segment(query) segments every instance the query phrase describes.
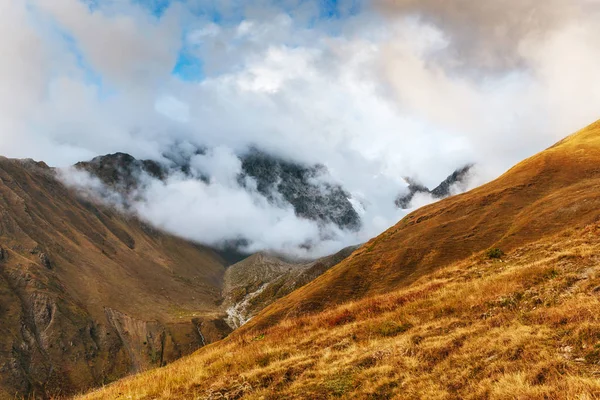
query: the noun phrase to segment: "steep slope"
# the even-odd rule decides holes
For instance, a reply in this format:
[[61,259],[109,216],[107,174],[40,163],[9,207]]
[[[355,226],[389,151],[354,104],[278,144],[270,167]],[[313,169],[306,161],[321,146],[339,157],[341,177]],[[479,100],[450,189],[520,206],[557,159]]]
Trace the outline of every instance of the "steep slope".
[[393,227],[364,245],[349,257],[317,279],[267,308],[246,327],[260,328],[268,326],[286,316],[318,311],[332,305],[390,291],[410,284],[422,276],[482,250],[494,247],[507,251],[571,227],[580,226],[596,221],[600,216],[600,120],[546,150],[518,164],[496,180],[469,192],[449,198],[422,208],[410,214]]
[[354,251],[358,246],[352,246],[344,249],[335,254],[318,259],[310,262],[286,261],[274,255],[261,252],[253,255],[229,267],[225,274],[223,294],[225,308],[228,316],[227,321],[232,328],[238,328],[271,303],[313,280],[330,268],[340,262]]
[[16,394],[42,396],[58,393],[66,394],[111,381],[130,373],[161,365],[188,353],[209,342],[220,339],[230,331],[217,313],[225,266],[224,260],[214,251],[156,231],[137,221],[81,199],[57,181],[53,171],[40,162],[0,159],[0,398]]
[[104,399],[390,399],[592,399],[600,397],[600,224],[593,223],[582,228],[570,229],[515,249],[500,260],[489,258],[481,252],[416,280],[410,287],[336,307],[320,313],[287,320],[260,332],[236,332],[228,338],[166,367],[126,379],[83,397],[87,400]]

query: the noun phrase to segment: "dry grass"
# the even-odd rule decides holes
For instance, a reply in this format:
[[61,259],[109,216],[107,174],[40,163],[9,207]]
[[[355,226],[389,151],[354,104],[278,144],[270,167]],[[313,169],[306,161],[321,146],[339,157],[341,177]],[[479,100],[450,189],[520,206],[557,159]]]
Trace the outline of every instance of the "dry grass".
[[267,330],[239,332],[169,366],[126,379],[82,397],[86,399],[218,399],[343,398],[376,399],[590,399],[600,397],[600,224],[592,224],[580,229],[573,229],[511,251],[499,260],[491,260],[482,252],[422,278],[403,290],[342,305],[324,312],[284,320]]

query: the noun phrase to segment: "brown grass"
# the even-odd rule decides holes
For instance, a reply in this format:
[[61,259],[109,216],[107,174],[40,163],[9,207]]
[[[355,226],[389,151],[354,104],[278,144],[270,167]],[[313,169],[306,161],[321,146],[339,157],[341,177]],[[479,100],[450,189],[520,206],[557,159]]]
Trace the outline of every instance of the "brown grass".
[[193,355],[163,368],[126,379],[82,397],[86,399],[227,399],[336,398],[380,399],[396,398],[417,399],[590,399],[600,397],[600,225],[596,223],[517,248],[498,260],[489,260],[484,251],[420,279],[408,288],[342,305],[320,313],[287,319],[263,331],[246,330],[200,350]]

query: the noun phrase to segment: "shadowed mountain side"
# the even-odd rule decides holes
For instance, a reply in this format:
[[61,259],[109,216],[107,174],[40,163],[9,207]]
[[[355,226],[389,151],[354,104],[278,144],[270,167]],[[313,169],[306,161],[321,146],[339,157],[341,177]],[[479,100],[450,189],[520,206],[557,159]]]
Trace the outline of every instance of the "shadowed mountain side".
[[41,396],[55,393],[67,394],[114,380],[129,373],[164,364],[222,337],[230,331],[217,312],[226,263],[215,251],[154,230],[133,218],[129,218],[81,199],[55,179],[54,172],[42,163],[0,158],[0,301],[0,386],[6,393]]
[[261,329],[275,323],[284,317],[322,310],[329,306],[371,295],[385,293],[407,285],[439,268],[491,247],[498,247],[506,251],[571,227],[583,226],[600,218],[600,123],[596,122],[544,151],[518,164],[496,180],[469,192],[449,198],[422,208],[408,215],[397,224],[361,247],[349,257],[310,283],[268,307],[244,327],[244,329]]

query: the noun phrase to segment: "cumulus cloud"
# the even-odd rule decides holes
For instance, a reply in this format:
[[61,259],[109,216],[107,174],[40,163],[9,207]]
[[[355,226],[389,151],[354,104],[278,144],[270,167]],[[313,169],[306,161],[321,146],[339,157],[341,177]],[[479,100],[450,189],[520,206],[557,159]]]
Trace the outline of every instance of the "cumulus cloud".
[[[267,203],[253,192],[241,190],[234,178],[240,169],[238,155],[253,146],[294,162],[326,165],[330,180],[343,184],[363,219],[363,228],[359,234],[333,231],[326,249],[365,240],[393,224],[404,214],[394,207],[394,200],[406,185],[401,177],[410,175],[431,188],[467,162],[478,164],[477,184],[494,178],[516,162],[548,146],[565,135],[600,117],[600,82],[594,78],[600,57],[598,7],[592,0],[550,0],[541,5],[535,0],[494,1],[380,0],[372,2],[341,1],[333,17],[322,10],[322,2],[250,0],[246,2],[177,1],[158,14],[139,1],[30,0],[26,2],[4,2],[0,6],[0,86],[0,153],[7,156],[36,158],[61,167],[102,154],[120,151],[166,163],[164,153],[188,151],[197,174],[211,177],[210,182],[173,175],[166,182],[150,181],[136,206],[140,216],[170,231],[208,244],[226,238],[250,237],[253,248],[292,249],[323,240],[317,224],[296,217],[287,205]],[[195,77],[182,76],[177,69],[182,57],[198,66]],[[193,154],[197,148],[209,149],[206,154]]]

